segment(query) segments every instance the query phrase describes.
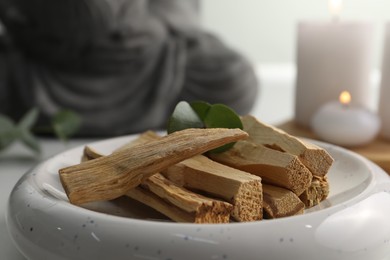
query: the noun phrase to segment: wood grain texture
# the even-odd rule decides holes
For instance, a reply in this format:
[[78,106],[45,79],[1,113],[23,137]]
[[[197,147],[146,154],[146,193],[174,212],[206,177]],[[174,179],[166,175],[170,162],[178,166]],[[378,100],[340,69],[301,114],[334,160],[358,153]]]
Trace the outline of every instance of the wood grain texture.
[[[125,195],[140,202],[158,211],[168,217],[172,220],[178,222],[203,223],[226,223],[230,222],[230,217],[233,211],[233,206],[226,202],[206,197],[186,189],[169,180],[159,173],[156,173],[145,180],[138,186],[129,190]],[[152,131],[148,131],[113,152],[117,152],[152,140],[162,138]],[[89,146],[85,146],[82,159],[87,160],[91,160],[106,156]]]
[[158,173],[147,179],[139,186],[128,191],[126,195],[153,208],[173,220],[177,222],[206,223],[227,223],[230,221],[230,217],[233,206],[226,202],[219,200],[209,198],[192,192],[171,182],[162,175]]
[[210,158],[225,165],[245,171],[261,177],[263,182],[286,188],[292,191],[298,195],[302,194],[310,185],[312,177],[311,173],[300,161],[297,156],[261,145],[257,145],[253,143],[244,140],[236,143],[233,148],[223,153],[217,154],[209,154]]
[[330,186],[326,176],[313,176],[313,178],[311,184],[308,189],[303,192],[299,197],[303,203],[304,203],[306,208],[309,208],[317,205],[322,201],[326,199],[329,194],[330,190]]
[[253,221],[262,219],[262,189],[261,178],[252,174],[238,170],[216,162],[202,155],[198,155],[171,166],[162,172],[166,177],[176,183],[189,189],[203,193],[227,201],[233,205],[232,217],[237,221]]
[[[390,174],[390,141],[382,139],[380,136],[370,143],[364,146],[358,147],[345,147],[348,149],[359,154],[372,161],[382,168],[388,173]],[[293,121],[288,121],[277,126],[292,135],[314,139],[320,140],[320,138],[313,133],[310,129],[302,127],[298,125]]]
[[76,204],[80,204],[88,202],[113,199],[123,195],[130,189],[136,187],[144,180],[154,174],[170,166],[195,155],[200,154],[228,143],[234,142],[247,137],[247,133],[239,129],[186,129],[163,137],[163,138],[140,145],[119,151],[106,156],[61,169],[59,170],[60,180],[71,203]]
[[264,208],[264,218],[278,218],[296,215],[303,214],[305,206],[303,202],[301,201],[297,195],[289,190],[279,187],[271,185],[263,184]]
[[275,127],[261,122],[252,116],[246,116],[242,118],[244,129],[249,135],[248,141],[257,144],[261,144],[297,156],[306,167],[310,170],[313,175],[320,176],[326,175],[333,162],[333,159],[326,150],[318,146],[298,138],[294,134],[290,134],[280,129]]

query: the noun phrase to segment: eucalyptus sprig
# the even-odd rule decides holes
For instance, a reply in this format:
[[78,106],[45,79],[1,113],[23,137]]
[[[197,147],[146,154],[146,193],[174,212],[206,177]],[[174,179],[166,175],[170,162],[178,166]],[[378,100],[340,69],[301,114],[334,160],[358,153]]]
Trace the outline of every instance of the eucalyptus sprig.
[[[240,118],[232,108],[222,104],[211,104],[201,101],[197,101],[189,103],[185,101],[181,101],[176,106],[168,122],[167,132],[170,133],[188,128],[238,128],[243,129],[243,125]],[[234,142],[209,151],[214,153],[223,152],[234,146]]]
[[[32,108],[22,117],[18,123],[15,122],[4,114],[0,114],[0,151],[5,149],[18,140],[28,148],[37,153],[41,153],[41,146],[34,132],[34,127],[38,119],[39,111],[37,108]],[[77,132],[81,124],[81,117],[75,112],[68,110],[61,110],[51,118],[50,126],[45,127],[45,133],[52,133],[64,142],[71,136]]]
[[51,120],[51,126],[55,135],[61,140],[65,142],[70,137],[77,133],[77,132],[80,128],[82,121],[82,120],[81,116],[77,113],[71,110],[67,109],[63,109],[56,113],[52,119]]

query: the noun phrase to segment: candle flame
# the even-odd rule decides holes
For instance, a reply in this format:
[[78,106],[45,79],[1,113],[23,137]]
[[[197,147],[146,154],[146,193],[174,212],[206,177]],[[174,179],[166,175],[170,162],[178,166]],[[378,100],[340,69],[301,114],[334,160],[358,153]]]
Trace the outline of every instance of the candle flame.
[[351,95],[348,91],[344,91],[340,94],[339,99],[340,103],[342,103],[344,105],[348,105],[351,101]]
[[338,19],[342,10],[343,6],[343,0],[328,0],[328,4],[329,10],[331,14],[334,18],[334,19]]

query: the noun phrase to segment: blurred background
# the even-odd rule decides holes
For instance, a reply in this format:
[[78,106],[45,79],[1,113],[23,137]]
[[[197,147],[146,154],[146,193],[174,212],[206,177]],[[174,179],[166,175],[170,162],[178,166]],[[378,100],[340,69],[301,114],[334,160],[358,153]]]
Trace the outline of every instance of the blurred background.
[[[227,1],[223,0],[213,0],[211,1],[202,1],[202,22],[209,29],[217,34],[232,46],[239,50],[255,63],[291,63],[295,62],[296,24],[301,20],[330,20],[331,16],[329,13],[327,0],[234,0]],[[341,20],[360,20],[371,21],[375,26],[375,55],[373,58],[373,66],[378,69],[381,65],[381,54],[384,42],[383,41],[384,26],[390,19],[390,1],[386,0],[344,0],[341,16]]]
[[[228,1],[220,0],[212,1],[202,1],[201,21],[206,28],[220,37],[228,44],[245,55],[254,65],[261,84],[260,95],[253,111],[263,120],[268,123],[277,124],[290,118],[294,117],[295,93],[297,70],[296,64],[297,46],[297,26],[300,21],[309,21],[332,22],[332,17],[329,7],[329,0],[232,0]],[[371,63],[372,69],[370,76],[370,93],[367,97],[370,109],[377,110],[381,77],[382,60],[384,56],[385,34],[385,25],[390,22],[390,0],[343,0],[342,9],[339,17],[340,21],[362,21],[371,23],[374,27],[373,51]]]

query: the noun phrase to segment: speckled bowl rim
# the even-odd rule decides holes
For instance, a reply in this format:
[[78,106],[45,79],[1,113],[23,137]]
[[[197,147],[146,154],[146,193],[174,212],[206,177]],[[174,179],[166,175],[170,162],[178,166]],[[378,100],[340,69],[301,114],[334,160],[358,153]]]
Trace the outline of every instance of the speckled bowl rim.
[[[300,223],[309,223],[313,219],[322,219],[344,209],[361,201],[377,191],[376,187],[378,183],[389,183],[388,176],[384,173],[378,167],[359,155],[337,146],[316,141],[308,140],[324,147],[331,153],[342,154],[359,163],[368,173],[362,184],[354,193],[354,195],[333,205],[325,205],[330,202],[327,200],[306,213],[302,215],[271,220],[266,220],[253,222],[221,224],[206,224],[178,223],[128,218],[97,212],[77,206],[71,204],[65,200],[55,201],[58,207],[66,213],[73,212],[77,215],[83,216],[84,223],[77,226],[83,228],[91,228],[95,221],[109,225],[111,223],[142,227],[146,229],[157,228],[164,230],[168,234],[183,234],[182,240],[190,240],[194,237],[194,233],[207,230],[211,233],[222,232],[219,230],[226,230],[240,236],[241,230],[247,230],[247,233],[254,229],[271,229],[281,226],[288,226]],[[14,204],[23,200],[19,195],[15,195],[18,191],[20,185],[24,185],[40,171],[42,167],[48,164],[51,160],[56,160],[65,154],[80,152],[83,147],[82,145],[59,154],[43,162],[28,172],[19,180],[11,194],[9,203],[7,219],[9,231],[19,249],[26,255],[33,254],[30,252],[37,252],[42,245],[37,245],[31,249],[26,246],[26,240],[30,244],[32,240],[39,238],[40,235],[32,236],[33,230],[27,225],[23,228],[13,219],[15,212],[19,210],[27,215],[34,210],[40,210],[39,208],[35,208],[30,204],[27,208],[25,202],[23,206],[25,209],[21,210],[21,206]],[[120,137],[94,142],[89,145],[97,147],[115,142],[121,143],[133,139],[136,135]],[[279,235],[279,242],[290,240],[287,236]],[[44,196],[53,193],[43,190],[36,191]],[[223,237],[218,238],[228,243],[227,238]],[[306,230],[307,226],[300,225],[302,229]],[[58,217],[59,215],[50,215],[49,211],[50,217]],[[52,252],[54,256],[57,252]],[[110,236],[116,236],[111,233]],[[45,255],[49,252],[45,251]],[[110,148],[115,149],[115,146]],[[216,243],[221,241],[216,240]]]

